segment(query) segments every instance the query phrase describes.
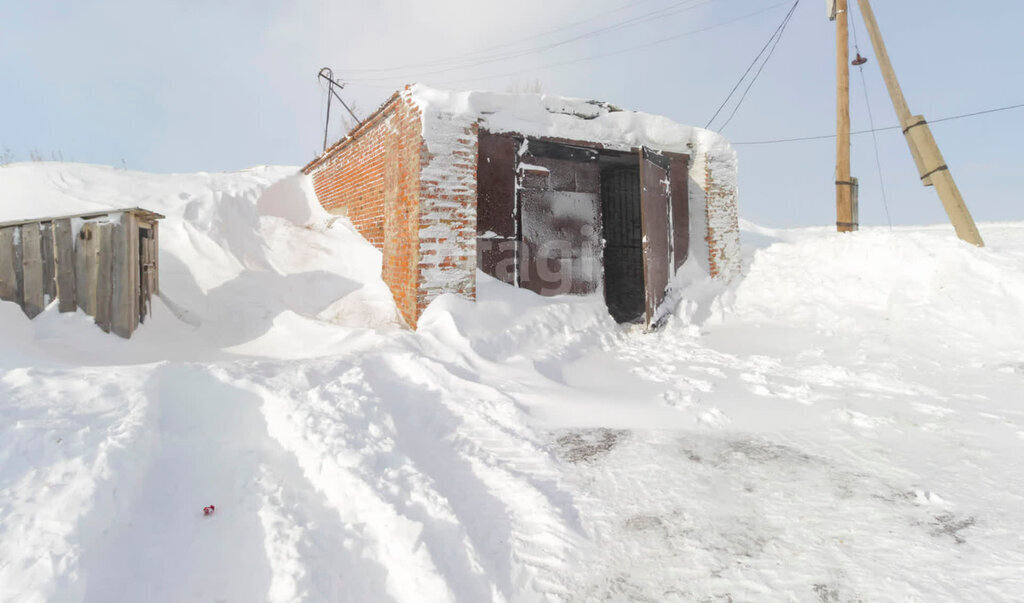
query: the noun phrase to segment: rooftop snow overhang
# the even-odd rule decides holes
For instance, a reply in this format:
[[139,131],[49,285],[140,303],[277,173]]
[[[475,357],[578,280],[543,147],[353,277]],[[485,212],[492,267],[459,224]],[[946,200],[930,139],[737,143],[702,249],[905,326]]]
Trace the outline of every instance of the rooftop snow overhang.
[[26,224],[51,222],[53,221],[67,219],[79,219],[86,220],[104,217],[113,214],[130,213],[143,220],[147,221],[164,220],[165,216],[155,212],[137,207],[129,208],[104,210],[75,214],[25,219],[0,223],[0,228],[25,225]]
[[644,147],[673,152],[688,153],[695,148],[732,151],[724,138],[716,133],[702,128],[681,124],[666,117],[623,109],[607,102],[544,94],[532,94],[448,91],[417,84],[407,88],[406,92],[422,112],[425,137],[430,144],[432,123],[441,117],[454,117],[477,122],[480,128],[496,133],[519,134],[530,138],[596,143],[603,149],[626,151]]
[[695,144],[706,149],[732,150],[722,136],[706,129],[681,124],[666,117],[622,109],[607,102],[535,93],[502,93],[442,90],[414,83],[393,94],[375,111],[347,134],[302,168],[302,173],[309,174],[340,148],[374,126],[400,98],[408,98],[420,109],[423,126],[423,135],[429,146],[431,124],[441,116],[454,116],[479,123],[480,127],[495,133],[510,133],[556,141],[590,142],[608,150],[630,151],[645,146],[664,151],[688,153]]

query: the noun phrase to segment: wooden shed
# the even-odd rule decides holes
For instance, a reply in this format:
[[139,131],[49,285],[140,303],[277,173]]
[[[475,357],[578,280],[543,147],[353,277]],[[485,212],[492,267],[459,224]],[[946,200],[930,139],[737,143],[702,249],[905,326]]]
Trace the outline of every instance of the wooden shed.
[[151,298],[158,290],[158,220],[165,216],[139,208],[124,209],[0,223],[0,299],[18,303],[29,318],[34,318],[54,300],[58,300],[59,312],[73,312],[79,308],[91,316],[104,331],[128,338],[152,311]]

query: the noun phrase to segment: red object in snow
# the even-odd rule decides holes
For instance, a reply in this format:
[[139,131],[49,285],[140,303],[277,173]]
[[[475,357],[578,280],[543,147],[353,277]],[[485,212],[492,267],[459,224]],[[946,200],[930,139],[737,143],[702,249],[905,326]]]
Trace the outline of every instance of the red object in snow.
[[215,509],[215,505],[210,505],[203,508],[203,512],[204,516],[208,516],[214,513]]

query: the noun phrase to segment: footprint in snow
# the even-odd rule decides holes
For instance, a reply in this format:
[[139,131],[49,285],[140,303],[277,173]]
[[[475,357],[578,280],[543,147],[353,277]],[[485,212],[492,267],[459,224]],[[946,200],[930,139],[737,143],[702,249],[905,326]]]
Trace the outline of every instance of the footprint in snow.
[[954,410],[947,408],[919,402],[915,402],[910,405],[916,410],[921,413],[939,417],[943,417],[955,413]]
[[883,417],[872,416],[849,409],[837,409],[834,414],[837,419],[860,429],[872,430],[885,425],[891,424],[893,420]]
[[732,421],[727,415],[717,408],[711,408],[707,410],[700,412],[697,417],[697,422],[703,424],[713,427],[721,427],[726,425]]

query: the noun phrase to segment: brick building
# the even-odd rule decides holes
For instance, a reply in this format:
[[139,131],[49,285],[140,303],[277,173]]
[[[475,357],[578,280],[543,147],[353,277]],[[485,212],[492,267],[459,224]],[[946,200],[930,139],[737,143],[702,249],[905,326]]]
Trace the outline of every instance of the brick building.
[[344,138],[302,169],[311,176],[319,202],[330,212],[347,216],[360,233],[383,252],[382,274],[404,319],[414,328],[425,307],[442,292],[476,298],[477,269],[503,281],[547,295],[603,293],[613,316],[620,321],[644,321],[650,326],[663,316],[666,291],[680,284],[675,276],[685,264],[721,280],[734,276],[740,269],[735,153],[719,135],[656,116],[622,110],[604,103],[543,95],[443,91],[416,84],[398,92]]

